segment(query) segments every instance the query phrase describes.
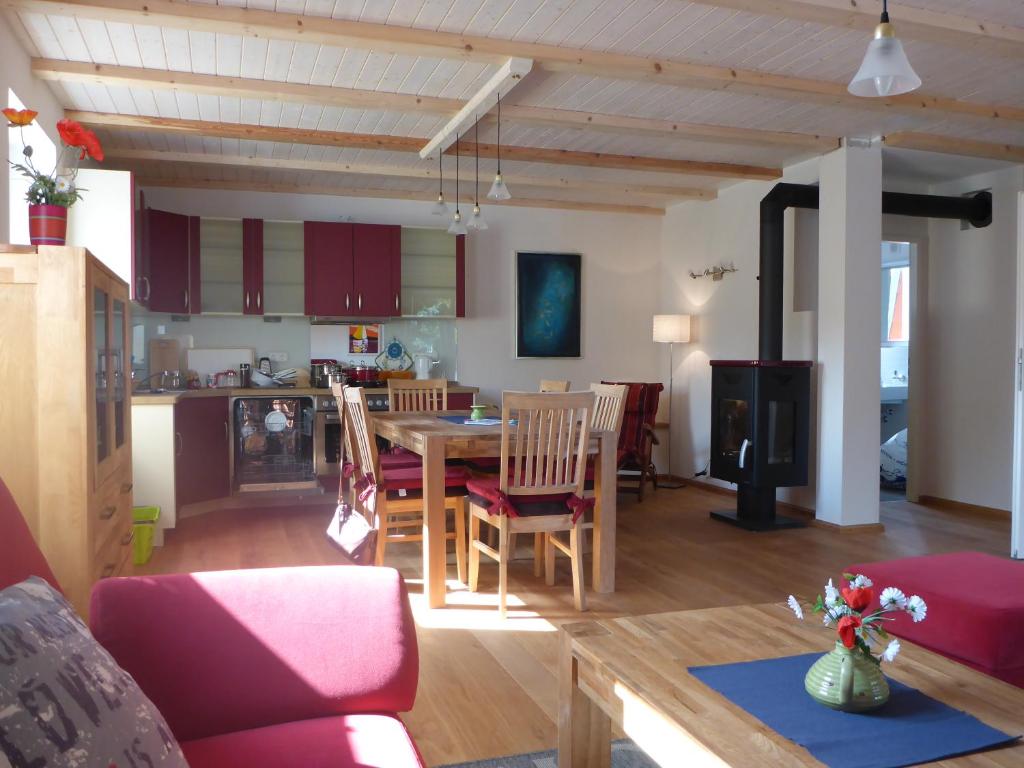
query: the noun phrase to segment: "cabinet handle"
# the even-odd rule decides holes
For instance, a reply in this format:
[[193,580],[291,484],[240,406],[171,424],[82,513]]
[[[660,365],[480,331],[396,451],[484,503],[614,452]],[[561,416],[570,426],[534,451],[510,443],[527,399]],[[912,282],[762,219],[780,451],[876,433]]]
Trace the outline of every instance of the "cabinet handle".
[[346,295],[346,300],[345,305],[346,303],[346,309],[350,309],[350,296],[347,292]]
[[144,295],[139,297],[141,302],[145,302],[149,300],[151,292],[151,285],[148,277],[143,275],[139,279],[140,282],[144,282],[146,290]]
[[362,297],[360,292],[358,295],[358,302],[357,306],[360,311],[362,307]]
[[117,509],[116,506],[108,506],[99,512],[99,520],[107,520],[111,519],[116,512]]
[[225,442],[230,443],[229,425],[227,420],[226,422],[225,420],[224,424]]
[[175,435],[177,446],[175,454],[177,456],[181,456],[183,452],[183,440],[182,436],[180,432],[176,432]]
[[397,292],[395,295],[395,308],[396,312],[399,310],[400,306],[399,298],[399,294]]
[[116,568],[116,564],[106,564],[101,573],[101,578],[107,578],[113,575]]
[[126,494],[132,491],[133,487],[133,483],[123,483],[121,487],[121,493]]
[[261,309],[261,291],[257,291],[256,296],[256,305],[257,309]]
[[245,293],[245,308],[248,309],[250,308],[250,294],[247,290]]
[[189,291],[186,289],[184,292],[184,307],[187,311],[189,308]]

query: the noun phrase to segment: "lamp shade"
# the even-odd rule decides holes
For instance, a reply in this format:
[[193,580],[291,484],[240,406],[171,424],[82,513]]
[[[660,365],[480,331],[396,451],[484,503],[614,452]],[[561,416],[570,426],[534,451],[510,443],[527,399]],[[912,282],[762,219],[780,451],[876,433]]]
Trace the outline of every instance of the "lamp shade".
[[690,315],[678,314],[665,314],[653,316],[653,338],[654,342],[671,343],[684,343],[690,341]]
[[[888,97],[910,92],[920,87],[922,81],[910,65],[900,41],[890,33],[878,35],[869,44],[860,68],[848,86],[848,91],[853,95],[865,97]],[[890,25],[884,24],[879,27],[888,27],[892,30]]]

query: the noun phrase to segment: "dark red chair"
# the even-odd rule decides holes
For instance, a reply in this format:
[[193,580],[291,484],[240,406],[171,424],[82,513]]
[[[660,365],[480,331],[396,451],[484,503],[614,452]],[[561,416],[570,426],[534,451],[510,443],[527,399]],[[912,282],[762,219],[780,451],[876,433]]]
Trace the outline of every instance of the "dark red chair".
[[653,446],[659,444],[655,434],[655,421],[660,394],[665,387],[660,383],[644,383],[604,381],[603,384],[624,384],[628,387],[622,424],[619,437],[617,461],[619,489],[623,490],[622,481],[636,481],[636,492],[640,501],[644,499],[645,485],[649,479],[658,488],[657,471],[652,460]]

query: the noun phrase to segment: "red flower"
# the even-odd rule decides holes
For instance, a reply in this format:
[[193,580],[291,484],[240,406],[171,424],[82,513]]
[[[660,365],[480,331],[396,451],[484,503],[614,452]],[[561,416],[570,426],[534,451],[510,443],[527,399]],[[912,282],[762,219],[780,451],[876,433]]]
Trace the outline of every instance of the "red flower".
[[104,158],[104,154],[100,143],[95,133],[88,129],[82,128],[83,141],[82,145],[83,149],[82,155],[80,159],[84,159],[86,153],[94,160],[102,162]]
[[845,647],[852,650],[856,644],[856,629],[860,627],[862,623],[860,617],[855,615],[848,615],[841,617],[837,625],[838,634]]
[[842,595],[848,606],[855,611],[860,612],[866,609],[871,603],[873,596],[873,592],[871,588],[867,587],[859,587],[854,589],[844,588],[841,591]]
[[57,122],[57,128],[62,140],[67,146],[76,147],[83,147],[85,139],[85,130],[78,122],[68,119],[62,119]]
[[35,111],[27,109],[20,110],[16,110],[12,108],[4,108],[1,113],[9,120],[9,127],[23,127],[32,123],[38,113]]

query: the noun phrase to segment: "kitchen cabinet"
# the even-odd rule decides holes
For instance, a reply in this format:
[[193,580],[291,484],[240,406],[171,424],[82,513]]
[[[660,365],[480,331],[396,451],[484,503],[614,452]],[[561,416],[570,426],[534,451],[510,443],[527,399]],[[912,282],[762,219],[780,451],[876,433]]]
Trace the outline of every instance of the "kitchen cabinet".
[[403,228],[401,234],[400,258],[401,266],[399,281],[401,296],[402,316],[465,317],[465,235],[454,236],[440,229]]
[[243,257],[243,221],[236,219],[217,219],[203,217],[199,224],[201,293],[201,312],[205,314],[242,314],[245,309],[245,298],[249,298],[244,285],[247,270]]
[[175,498],[177,508],[203,501],[230,496],[229,418],[228,397],[220,397],[182,398],[174,406],[175,442]]
[[[0,442],[0,468],[35,538],[71,603],[85,617],[91,588],[97,579],[131,572],[133,481],[132,477],[131,416],[127,394],[131,347],[129,285],[84,248],[45,246],[0,246],[0,326],[19,330],[5,335],[1,365],[5,401],[17,407],[0,408],[0,431],[10,438]],[[54,361],[60,361],[61,376],[53,375]]]
[[264,228],[264,222],[260,219],[242,219],[243,297],[243,314],[260,315],[264,314],[263,304],[264,284],[264,246],[263,242]]
[[144,258],[147,273],[139,277],[147,285],[144,304],[150,311],[189,314],[201,308],[200,223],[199,217],[191,217],[149,208],[144,208],[142,213],[143,223],[142,229]]
[[262,311],[270,315],[305,315],[304,296],[305,285],[304,226],[302,222],[262,221],[260,264],[260,280],[262,293],[258,294],[257,307],[262,306]]
[[328,222],[305,222],[305,307],[307,315],[355,317],[389,317],[401,314],[401,291],[396,289],[401,279],[401,228],[393,225],[355,224]]

